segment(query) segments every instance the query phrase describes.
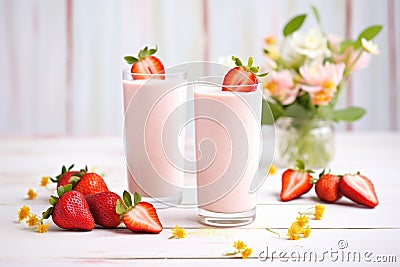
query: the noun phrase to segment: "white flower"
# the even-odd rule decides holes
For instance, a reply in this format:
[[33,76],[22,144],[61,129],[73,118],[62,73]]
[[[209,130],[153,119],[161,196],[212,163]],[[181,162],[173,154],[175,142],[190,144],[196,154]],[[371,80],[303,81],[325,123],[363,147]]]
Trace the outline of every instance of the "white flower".
[[373,43],[372,41],[369,41],[364,38],[361,39],[362,46],[364,50],[365,51],[370,54],[376,55],[380,53],[379,52],[378,45]]
[[330,56],[330,50],[328,49],[326,36],[323,34],[319,28],[312,28],[305,33],[297,31],[290,35],[285,39],[283,44],[281,53],[281,57],[289,66],[293,67],[302,65],[305,62],[311,62],[316,61],[322,63],[323,59]]

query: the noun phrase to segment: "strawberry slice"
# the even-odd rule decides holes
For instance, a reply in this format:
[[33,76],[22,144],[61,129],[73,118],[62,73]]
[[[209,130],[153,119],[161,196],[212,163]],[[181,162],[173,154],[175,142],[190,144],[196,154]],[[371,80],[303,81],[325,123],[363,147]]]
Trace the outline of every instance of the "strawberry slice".
[[298,159],[296,169],[287,169],[282,175],[282,187],[280,197],[282,201],[289,201],[298,197],[308,192],[313,187],[312,181],[312,177],[310,174],[311,170],[306,170],[303,162]]
[[348,174],[343,176],[340,182],[339,188],[343,195],[357,203],[364,205],[368,207],[373,208],[379,204],[378,199],[372,182],[366,177],[358,173],[354,175]]
[[134,193],[134,202],[132,207],[132,201],[131,196],[128,191],[124,191],[123,196],[123,203],[119,200],[117,200],[116,211],[128,229],[135,232],[159,233],[162,231],[163,227],[159,219],[155,209],[151,203],[145,202],[141,202],[141,195],[137,192]]
[[239,58],[232,56],[232,60],[236,62],[235,63],[237,67],[235,67],[228,71],[224,78],[223,82],[223,86],[222,91],[250,92],[255,91],[259,82],[257,77],[262,77],[267,75],[269,73],[257,74],[260,67],[252,66],[253,62],[253,58],[249,57],[247,66],[244,66]]
[[129,56],[125,56],[124,58],[128,64],[132,64],[131,70],[132,76],[134,80],[147,79],[153,78],[156,79],[160,79],[164,80],[165,76],[161,75],[157,76],[147,75],[142,74],[165,74],[164,66],[161,61],[157,57],[153,56],[157,51],[157,47],[150,49],[146,46],[143,50],[140,50],[137,57]]

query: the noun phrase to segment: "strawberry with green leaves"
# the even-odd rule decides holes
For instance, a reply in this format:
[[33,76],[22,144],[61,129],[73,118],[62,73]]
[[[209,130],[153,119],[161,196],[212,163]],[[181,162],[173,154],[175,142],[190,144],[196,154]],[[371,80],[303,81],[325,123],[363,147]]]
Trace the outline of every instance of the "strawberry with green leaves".
[[125,56],[124,58],[127,63],[132,65],[131,70],[132,76],[134,80],[155,78],[153,79],[165,79],[165,76],[161,75],[154,76],[150,75],[144,75],[147,74],[165,74],[164,67],[160,59],[154,56],[157,51],[157,47],[149,49],[147,46],[144,49],[140,50],[137,57],[129,56]]
[[235,62],[236,66],[227,72],[224,78],[223,82],[223,86],[222,91],[250,92],[255,91],[259,82],[257,77],[262,77],[267,75],[269,73],[258,74],[259,70],[259,67],[253,65],[253,58],[249,56],[247,66],[244,66],[239,58],[232,56],[232,60]]
[[85,196],[92,194],[108,191],[109,191],[107,186],[103,178],[99,174],[92,172],[88,172],[87,167],[86,165],[85,169],[83,169],[77,174],[75,174],[70,178],[69,183],[73,184],[73,189],[80,192]]
[[309,174],[314,171],[309,170],[305,170],[305,165],[301,160],[297,160],[297,164],[295,169],[287,169],[282,175],[282,186],[281,190],[280,197],[282,201],[289,201],[295,199],[311,190],[313,186],[312,181],[313,177]]
[[55,183],[57,183],[57,187],[62,186],[69,184],[69,179],[74,175],[79,174],[79,171],[73,171],[74,164],[72,164],[68,169],[64,166],[62,166],[61,173],[54,178],[50,178],[51,181]]
[[69,184],[67,185],[58,187],[57,192],[58,196],[51,196],[49,200],[51,207],[45,211],[42,215],[43,219],[47,219],[51,216],[54,223],[61,228],[66,229],[91,230],[94,228],[94,219],[90,211],[89,206],[84,196],[80,192],[71,190],[73,185]]
[[137,192],[134,193],[134,201],[132,204],[132,198],[129,192],[125,191],[123,193],[123,203],[121,200],[117,200],[116,211],[128,229],[135,232],[159,233],[162,231],[163,227],[159,219],[155,209],[151,203],[145,202],[141,202],[141,195]]

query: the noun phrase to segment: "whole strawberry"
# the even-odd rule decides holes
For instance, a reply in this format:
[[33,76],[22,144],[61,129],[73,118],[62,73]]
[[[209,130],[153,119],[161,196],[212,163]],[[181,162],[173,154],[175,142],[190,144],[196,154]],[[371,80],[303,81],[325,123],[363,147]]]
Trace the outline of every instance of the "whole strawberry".
[[108,228],[114,228],[118,226],[121,222],[120,216],[116,212],[116,206],[117,200],[123,201],[115,192],[107,191],[98,193],[85,196],[94,219],[96,224]]
[[52,206],[46,211],[42,214],[43,219],[47,219],[51,216],[54,223],[61,228],[66,229],[91,230],[94,228],[94,219],[91,213],[87,202],[84,196],[79,192],[75,191],[71,191],[73,185],[69,184],[65,186],[60,186],[57,190],[58,196],[50,196],[49,202]]
[[282,175],[282,186],[281,190],[280,197],[282,201],[289,201],[298,197],[310,191],[313,185],[312,182],[311,170],[305,170],[305,165],[301,160],[297,160],[297,165],[295,169],[287,169]]
[[368,178],[364,176],[359,173],[355,174],[348,174],[343,176],[341,180],[339,185],[340,189],[344,196],[354,201],[355,202],[368,207],[373,208],[378,205],[379,202],[375,191],[373,183]]
[[51,178],[51,181],[57,183],[57,187],[63,186],[68,184],[70,183],[69,181],[71,177],[77,174],[79,174],[79,171],[72,171],[74,164],[72,164],[68,169],[64,166],[62,166],[61,173],[54,178]]
[[315,191],[318,197],[322,200],[329,203],[333,203],[337,201],[342,195],[339,189],[340,179],[340,177],[336,175],[332,174],[329,173],[325,174],[325,170],[320,174],[319,178],[315,184]]
[[126,227],[131,230],[137,232],[159,233],[162,231],[163,227],[159,219],[155,209],[151,203],[145,202],[141,202],[141,195],[137,192],[134,193],[134,201],[132,206],[132,201],[130,193],[124,190],[123,197],[123,204],[121,200],[117,200],[116,212],[119,214]]
[[81,170],[79,173],[72,176],[69,181],[73,186],[73,189],[80,192],[81,193],[85,196],[92,194],[108,191],[109,191],[107,186],[102,177],[96,173],[91,172],[87,172],[87,166],[86,168]]

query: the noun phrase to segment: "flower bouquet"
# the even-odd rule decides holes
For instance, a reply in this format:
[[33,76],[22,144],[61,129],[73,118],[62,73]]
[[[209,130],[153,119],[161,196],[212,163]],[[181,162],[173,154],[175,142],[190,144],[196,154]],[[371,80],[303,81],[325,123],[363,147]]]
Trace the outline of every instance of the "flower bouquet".
[[312,11],[317,25],[304,32],[299,30],[306,19],[308,14],[302,14],[294,17],[284,26],[282,42],[278,44],[274,36],[265,37],[264,51],[266,58],[266,68],[271,73],[263,79],[265,96],[267,100],[263,104],[269,106],[271,113],[264,111],[262,120],[263,124],[271,124],[276,122],[277,130],[277,164],[282,166],[293,165],[297,159],[301,159],[310,167],[325,167],[333,155],[333,123],[340,121],[350,122],[360,119],[366,112],[362,107],[348,107],[340,109],[336,108],[339,96],[348,77],[355,71],[368,65],[371,55],[379,53],[377,45],[371,41],[382,29],[382,25],[373,25],[362,31],[355,40],[348,40],[332,35],[327,34],[323,31],[318,10],[313,6]]

